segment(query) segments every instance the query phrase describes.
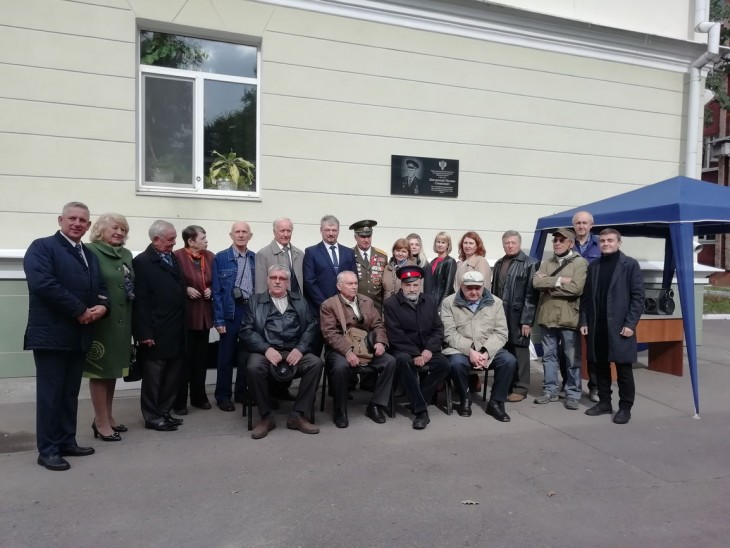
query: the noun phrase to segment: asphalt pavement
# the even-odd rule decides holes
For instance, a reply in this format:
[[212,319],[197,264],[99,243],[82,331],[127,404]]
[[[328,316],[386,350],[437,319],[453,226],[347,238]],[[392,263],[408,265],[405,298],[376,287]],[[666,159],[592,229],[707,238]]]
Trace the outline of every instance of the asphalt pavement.
[[513,422],[500,424],[484,413],[480,397],[472,418],[450,415],[430,407],[431,423],[425,431],[414,431],[402,399],[396,417],[379,426],[363,415],[369,393],[357,391],[350,407],[350,428],[341,430],[332,425],[330,399],[324,413],[316,412],[321,434],[307,435],[286,429],[287,402],[276,415],[278,427],[262,440],[251,439],[238,405],[236,413],[192,409],[177,433],[144,430],[137,390],[119,391],[114,416],[130,428],[120,443],[95,442],[90,426],[93,416],[86,386],[79,405],[78,443],[95,447],[96,455],[71,459],[70,471],[50,472],[36,464],[33,380],[0,380],[0,548],[53,546],[66,547],[435,547],[448,546],[473,547],[727,547],[730,543],[730,398],[730,320],[704,321],[704,344],[699,347],[700,417],[694,419],[689,374],[679,378],[636,367],[637,396],[631,423],[616,426],[608,416],[588,417],[583,412],[592,404],[584,397],[579,411],[567,411],[560,403],[532,404],[542,385],[541,362],[533,362],[531,398],[506,406]]

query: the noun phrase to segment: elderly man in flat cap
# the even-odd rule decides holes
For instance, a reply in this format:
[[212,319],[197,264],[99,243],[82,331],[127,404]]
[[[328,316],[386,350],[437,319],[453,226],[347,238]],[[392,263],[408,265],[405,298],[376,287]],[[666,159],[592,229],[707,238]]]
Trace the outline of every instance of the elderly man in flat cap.
[[372,246],[373,229],[378,223],[373,220],[363,220],[352,224],[349,229],[354,231],[356,245],[353,249],[355,256],[356,272],[358,280],[358,293],[368,297],[373,301],[378,312],[382,314],[383,294],[383,274],[388,261],[387,253]]
[[537,404],[545,404],[559,400],[559,369],[558,348],[561,343],[565,353],[567,374],[565,408],[571,410],[578,410],[581,393],[581,347],[578,328],[580,301],[586,279],[588,262],[574,249],[575,234],[572,229],[560,228],[553,233],[553,256],[543,261],[533,278],[533,287],[540,292],[537,321],[540,326],[542,335],[544,379],[543,384],[543,393],[533,401]]
[[[423,268],[408,265],[397,269],[397,275],[401,282],[401,290],[384,302],[384,311],[386,331],[390,345],[389,351],[396,359],[396,366],[400,376],[400,380],[407,393],[415,417],[413,429],[424,429],[430,421],[427,408],[438,386],[450,374],[450,366],[446,357],[441,353],[444,331],[434,298],[421,292],[421,285],[424,275]],[[419,374],[422,370],[428,373],[419,381]]]
[[460,394],[461,402],[458,411],[459,415],[465,417],[471,416],[471,396],[469,392],[468,376],[472,370],[494,369],[494,381],[490,397],[485,412],[500,422],[509,422],[511,419],[505,410],[504,404],[517,367],[516,358],[503,348],[508,339],[508,328],[502,300],[492,295],[484,286],[485,281],[481,272],[471,271],[464,274],[459,291],[444,299],[441,308],[441,318],[444,325],[444,353],[447,357],[451,368],[451,376]]

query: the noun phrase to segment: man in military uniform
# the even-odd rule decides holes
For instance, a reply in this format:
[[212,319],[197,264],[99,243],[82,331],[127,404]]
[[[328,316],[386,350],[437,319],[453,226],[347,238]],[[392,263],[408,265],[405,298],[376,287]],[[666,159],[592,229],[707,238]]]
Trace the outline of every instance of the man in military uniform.
[[356,245],[353,249],[355,256],[356,272],[358,279],[358,293],[368,296],[374,303],[378,311],[382,315],[383,293],[382,283],[384,270],[388,262],[387,253],[371,246],[373,229],[378,223],[373,220],[363,220],[352,224],[349,229],[354,231]]
[[422,180],[416,175],[418,170],[420,169],[420,164],[416,161],[412,159],[406,160],[406,175],[402,177],[402,193],[407,194],[413,194],[417,195],[423,193]]

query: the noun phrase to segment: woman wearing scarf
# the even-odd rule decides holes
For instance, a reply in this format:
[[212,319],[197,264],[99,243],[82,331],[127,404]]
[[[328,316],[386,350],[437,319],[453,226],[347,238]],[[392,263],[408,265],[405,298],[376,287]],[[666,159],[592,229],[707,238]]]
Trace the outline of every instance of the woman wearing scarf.
[[191,406],[201,409],[210,409],[211,405],[205,391],[205,384],[207,368],[207,354],[210,330],[213,326],[211,291],[211,272],[215,256],[207,249],[208,243],[205,229],[197,225],[190,225],[181,232],[185,248],[173,251],[181,269],[187,290],[186,311],[186,353],[180,386],[172,409],[178,416],[187,414],[187,400],[189,391]]

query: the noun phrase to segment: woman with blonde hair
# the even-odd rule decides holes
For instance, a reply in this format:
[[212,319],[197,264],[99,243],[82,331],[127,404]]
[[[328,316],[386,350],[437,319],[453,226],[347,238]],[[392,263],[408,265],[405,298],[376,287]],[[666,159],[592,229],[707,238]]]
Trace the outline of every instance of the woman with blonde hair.
[[491,279],[491,268],[485,257],[486,251],[482,240],[478,233],[474,231],[468,231],[462,237],[459,243],[459,260],[457,267],[454,283],[454,291],[459,291],[462,279],[465,273],[471,271],[479,271],[484,277],[485,285],[489,286]]
[[91,242],[87,247],[98,257],[102,275],[108,290],[111,306],[109,314],[95,324],[92,346],[86,357],[84,376],[89,378],[89,389],[95,417],[92,426],[95,438],[99,437],[104,441],[121,441],[120,432],[126,432],[127,428],[115,420],[112,411],[112,404],[117,379],[126,375],[129,367],[131,348],[131,337],[132,303],[134,299],[134,276],[132,268],[132,253],[123,246],[128,238],[129,226],[125,217],[115,213],[105,213],[100,216],[91,228],[90,235]]
[[444,298],[454,293],[454,282],[457,266],[456,261],[449,255],[452,250],[452,241],[449,234],[442,231],[437,234],[434,240],[433,250],[437,255],[435,259],[431,262],[432,281],[430,289],[430,293],[434,298],[439,308]]
[[406,238],[409,249],[409,255],[414,264],[421,267],[424,271],[424,278],[422,282],[422,292],[430,292],[432,281],[432,269],[423,249],[422,239],[418,233],[411,233]]

